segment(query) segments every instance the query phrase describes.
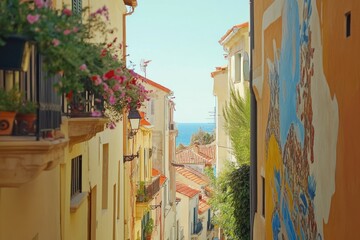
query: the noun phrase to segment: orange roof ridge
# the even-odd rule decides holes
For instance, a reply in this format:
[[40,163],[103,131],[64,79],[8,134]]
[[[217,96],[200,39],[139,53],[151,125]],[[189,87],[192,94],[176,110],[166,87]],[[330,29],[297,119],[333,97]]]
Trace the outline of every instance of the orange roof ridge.
[[147,83],[167,93],[171,93],[172,91],[168,88],[167,88],[164,86],[149,79],[144,77],[145,76],[141,76],[141,75],[136,73],[136,74],[140,79],[146,83]]
[[221,42],[225,39],[226,39],[227,36],[230,35],[231,32],[236,29],[244,28],[249,26],[249,22],[245,22],[237,25],[235,25],[224,34],[218,42],[221,44]]

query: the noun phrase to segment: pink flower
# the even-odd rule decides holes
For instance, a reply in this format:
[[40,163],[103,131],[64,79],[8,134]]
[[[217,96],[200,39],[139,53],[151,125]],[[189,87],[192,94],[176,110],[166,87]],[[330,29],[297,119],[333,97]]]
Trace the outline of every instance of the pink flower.
[[27,20],[30,24],[34,24],[36,22],[40,19],[40,15],[38,14],[34,15],[28,14],[27,16]]
[[109,86],[105,83],[103,83],[103,87],[104,91],[107,91],[109,88]]
[[93,82],[95,86],[97,86],[101,84],[102,82],[102,80],[99,75],[94,75],[96,76],[92,76],[91,79]]
[[80,30],[76,27],[74,27],[73,30],[74,33],[76,33]]
[[92,117],[98,117],[102,116],[102,113],[99,111],[94,111],[91,113]]
[[114,95],[111,95],[109,99],[109,101],[110,105],[114,105],[116,103],[116,99]]
[[113,91],[117,91],[122,87],[118,84],[115,84],[112,88]]
[[53,46],[55,46],[55,47],[59,45],[60,43],[61,42],[57,39],[55,37],[52,41]]
[[37,8],[41,8],[45,6],[45,2],[42,0],[36,0],[34,1]]
[[87,70],[87,68],[86,64],[82,64],[79,68],[82,72],[83,71]]
[[64,8],[62,12],[64,15],[71,16],[72,15],[72,11],[70,9],[66,8]]
[[68,29],[64,30],[63,34],[66,35],[72,34],[71,33],[72,31]]

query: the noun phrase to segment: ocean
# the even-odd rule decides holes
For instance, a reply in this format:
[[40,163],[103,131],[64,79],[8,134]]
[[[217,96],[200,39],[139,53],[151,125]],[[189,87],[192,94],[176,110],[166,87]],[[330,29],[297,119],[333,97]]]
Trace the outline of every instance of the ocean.
[[187,146],[190,145],[191,140],[191,136],[195,133],[199,131],[200,127],[205,132],[213,133],[215,128],[215,124],[213,123],[176,123],[176,126],[178,130],[178,135],[176,139],[176,146],[179,146],[179,144],[182,144]]

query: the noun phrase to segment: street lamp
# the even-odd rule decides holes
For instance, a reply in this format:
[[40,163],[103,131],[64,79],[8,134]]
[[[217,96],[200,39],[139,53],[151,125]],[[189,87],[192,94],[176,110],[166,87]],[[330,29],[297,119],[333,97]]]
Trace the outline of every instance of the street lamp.
[[[139,128],[140,124],[141,116],[137,110],[133,108],[129,111],[128,117],[130,124],[131,129],[128,135],[128,139],[134,138],[132,137],[135,136]],[[126,155],[123,156],[123,161],[124,163],[132,160],[139,157],[139,152],[138,150],[136,154]]]
[[129,113],[128,116],[128,120],[129,118],[131,130],[129,134],[129,138],[131,138],[136,135],[137,132],[139,128],[140,124],[141,116],[138,110],[132,108]]

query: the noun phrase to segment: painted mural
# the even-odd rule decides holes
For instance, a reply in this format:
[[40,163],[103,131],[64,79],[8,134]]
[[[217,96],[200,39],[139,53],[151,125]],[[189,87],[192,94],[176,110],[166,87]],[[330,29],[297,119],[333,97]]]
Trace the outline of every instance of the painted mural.
[[335,191],[336,148],[339,121],[337,100],[335,96],[331,96],[322,65],[322,49],[318,11],[314,0],[279,0],[272,3],[277,6],[281,5],[282,31],[281,44],[277,47],[277,42],[273,38],[273,59],[267,59],[268,73],[267,77],[270,88],[270,105],[265,139],[266,143],[266,168],[265,172],[266,182],[266,239],[323,239],[323,223],[327,224],[330,208],[331,198]]

